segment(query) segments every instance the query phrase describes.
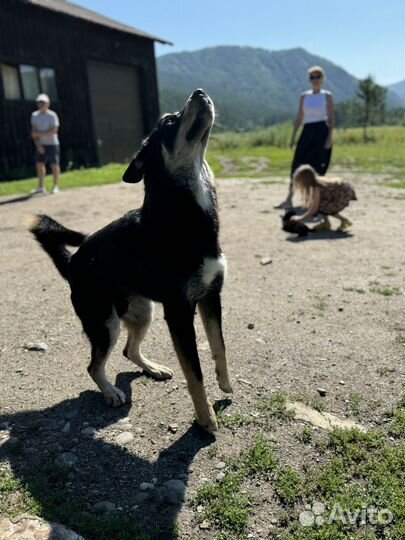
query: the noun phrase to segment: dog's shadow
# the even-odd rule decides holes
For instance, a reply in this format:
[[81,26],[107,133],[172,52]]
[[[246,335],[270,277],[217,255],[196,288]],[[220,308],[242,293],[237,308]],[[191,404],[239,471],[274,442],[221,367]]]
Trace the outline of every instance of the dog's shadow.
[[[164,481],[177,478],[187,485],[190,465],[198,452],[215,441],[214,437],[202,431],[197,425],[193,425],[170,446],[161,452],[154,462],[142,457],[143,449],[150,449],[153,441],[136,434],[137,450],[133,453],[114,442],[120,431],[107,430],[104,434],[99,431],[127,417],[131,403],[117,409],[110,409],[105,406],[99,392],[85,391],[78,398],[66,400],[47,409],[0,416],[0,423],[9,430],[11,435],[0,447],[0,460],[8,460],[14,475],[27,489],[39,504],[42,516],[47,520],[61,523],[82,535],[88,540],[133,540],[140,538],[167,540],[176,537],[176,519],[183,502],[168,503],[162,494]],[[117,384],[129,397],[131,392],[130,384],[140,373],[122,373],[117,378]],[[149,498],[143,502],[139,486],[141,482],[152,483],[154,478],[157,486],[149,491]],[[115,505],[115,511],[98,514],[94,506],[98,502],[107,501]],[[96,436],[86,435],[86,428],[96,428]],[[126,431],[123,423],[121,431]]]

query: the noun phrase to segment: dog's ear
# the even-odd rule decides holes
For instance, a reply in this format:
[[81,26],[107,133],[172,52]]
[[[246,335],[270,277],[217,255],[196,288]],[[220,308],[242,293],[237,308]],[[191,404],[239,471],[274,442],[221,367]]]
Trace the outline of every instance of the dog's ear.
[[122,178],[124,182],[131,183],[137,183],[141,181],[145,173],[146,165],[147,158],[148,158],[150,142],[150,137],[143,142],[141,147],[130,163],[128,167],[124,173]]
[[138,160],[136,155],[130,163],[128,167],[124,173],[122,178],[124,182],[131,183],[137,183],[141,181],[143,177],[144,173],[144,164],[142,160]]
[[288,210],[290,211],[287,211],[283,217],[284,220],[289,220],[292,216],[296,215],[296,212],[292,210]]

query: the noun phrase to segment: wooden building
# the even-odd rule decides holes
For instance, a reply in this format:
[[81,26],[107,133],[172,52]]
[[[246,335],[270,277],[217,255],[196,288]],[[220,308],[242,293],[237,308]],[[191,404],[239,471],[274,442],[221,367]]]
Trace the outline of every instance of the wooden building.
[[26,176],[33,173],[33,145],[30,135],[30,115],[36,109],[35,98],[42,91],[50,96],[52,109],[59,114],[62,168],[99,165],[111,162],[125,162],[131,157],[144,135],[150,131],[159,114],[157,79],[153,42],[170,43],[161,39],[115,21],[64,0],[0,0],[0,180]]

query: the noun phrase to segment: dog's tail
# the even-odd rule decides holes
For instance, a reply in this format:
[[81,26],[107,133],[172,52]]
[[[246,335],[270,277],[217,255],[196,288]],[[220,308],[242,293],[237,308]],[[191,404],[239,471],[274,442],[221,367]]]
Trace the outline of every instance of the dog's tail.
[[66,248],[66,245],[75,246],[81,246],[87,235],[72,230],[65,227],[46,215],[40,214],[31,218],[27,224],[29,231],[32,232],[36,239],[49,256],[64,279],[69,280],[69,265],[71,254]]

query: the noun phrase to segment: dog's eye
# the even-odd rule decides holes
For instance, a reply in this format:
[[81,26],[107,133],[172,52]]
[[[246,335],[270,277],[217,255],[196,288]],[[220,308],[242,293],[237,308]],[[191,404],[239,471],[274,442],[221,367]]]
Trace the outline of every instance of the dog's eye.
[[172,116],[168,118],[167,119],[165,125],[167,126],[171,126],[175,124],[177,121],[177,116]]

